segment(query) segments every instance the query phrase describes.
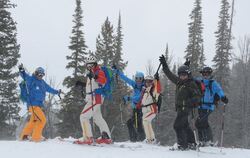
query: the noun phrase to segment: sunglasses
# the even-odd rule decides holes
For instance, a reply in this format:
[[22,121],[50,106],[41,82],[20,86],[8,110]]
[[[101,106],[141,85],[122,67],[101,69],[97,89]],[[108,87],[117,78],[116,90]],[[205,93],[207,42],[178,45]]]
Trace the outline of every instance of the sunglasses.
[[202,76],[210,76],[210,72],[202,72]]
[[38,77],[42,77],[46,75],[43,73],[38,73],[37,75]]

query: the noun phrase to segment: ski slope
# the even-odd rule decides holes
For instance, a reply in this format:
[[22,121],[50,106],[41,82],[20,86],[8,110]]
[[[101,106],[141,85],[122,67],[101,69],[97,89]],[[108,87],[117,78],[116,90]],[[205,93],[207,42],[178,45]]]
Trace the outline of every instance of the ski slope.
[[3,158],[194,158],[198,157],[205,158],[250,158],[250,150],[244,149],[238,149],[224,148],[221,153],[219,148],[211,147],[200,148],[201,152],[193,151],[170,151],[168,146],[162,146],[150,145],[142,143],[137,143],[125,142],[115,143],[111,145],[94,146],[84,145],[79,145],[73,144],[69,141],[61,141],[57,139],[54,139],[43,142],[37,143],[32,142],[10,141],[0,141],[0,157]]

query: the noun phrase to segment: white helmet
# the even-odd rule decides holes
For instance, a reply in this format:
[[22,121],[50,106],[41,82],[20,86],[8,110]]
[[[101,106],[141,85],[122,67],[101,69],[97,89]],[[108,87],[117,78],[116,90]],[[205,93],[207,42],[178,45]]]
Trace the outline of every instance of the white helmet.
[[88,64],[97,63],[97,59],[95,57],[91,56],[86,59],[86,64]]
[[145,80],[152,80],[153,82],[154,78],[154,77],[150,75],[147,75],[145,78]]

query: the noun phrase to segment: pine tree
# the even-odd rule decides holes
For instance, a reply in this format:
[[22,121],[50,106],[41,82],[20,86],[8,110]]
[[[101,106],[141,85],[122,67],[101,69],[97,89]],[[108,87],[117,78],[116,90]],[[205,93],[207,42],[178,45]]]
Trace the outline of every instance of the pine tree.
[[121,14],[119,13],[118,25],[115,38],[115,50],[114,61],[113,61],[115,65],[121,69],[122,70],[124,70],[127,65],[128,62],[124,62],[124,60],[122,58],[123,53],[122,52],[122,43],[124,34],[123,36],[122,31],[121,18]]
[[221,82],[222,87],[226,90],[228,89],[229,83],[228,79],[230,75],[230,69],[229,65],[230,59],[231,54],[229,50],[231,49],[231,34],[229,25],[230,19],[229,11],[230,7],[228,0],[222,0],[221,3],[221,10],[219,16],[218,29],[215,33],[217,39],[216,42],[216,54],[213,59],[214,63],[215,63],[214,68],[214,73],[215,77],[220,84]]
[[20,57],[19,50],[20,46],[17,42],[17,32],[16,23],[13,19],[9,10],[10,9],[16,6],[9,1],[11,0],[1,0],[0,3],[0,60],[0,99],[0,138],[9,138],[14,136],[15,131],[15,127],[14,122],[19,118],[19,114],[20,108],[18,105],[19,100],[17,92],[17,81],[18,73],[16,68],[18,60]]
[[87,46],[85,44],[84,34],[82,30],[83,25],[82,21],[83,17],[82,14],[83,12],[81,6],[81,0],[76,0],[76,5],[75,14],[73,15],[74,19],[74,25],[72,31],[72,35],[70,38],[71,40],[69,48],[72,52],[72,54],[66,58],[69,62],[66,67],[68,69],[73,70],[73,74],[70,76],[68,76],[64,79],[63,84],[65,86],[70,90],[65,96],[62,102],[62,109],[60,110],[59,117],[61,121],[59,124],[59,132],[61,136],[66,137],[70,136],[77,137],[81,136],[81,127],[79,119],[80,113],[84,106],[84,96],[80,92],[75,90],[74,86],[77,80],[84,80],[84,75],[86,71],[85,63],[84,62],[88,54],[86,50]]
[[[114,29],[108,18],[107,18],[102,26],[101,34],[97,36],[96,47],[96,54],[95,54],[97,58],[104,66],[111,67],[115,64],[117,68],[123,71],[127,65],[127,62],[122,59],[122,46],[123,38],[121,20],[121,16],[119,13],[118,26],[116,32],[118,34],[114,34]],[[126,108],[122,104],[122,96],[126,95],[128,90],[124,83],[116,75],[113,83],[115,84],[111,100],[106,98],[102,107],[103,115],[109,126],[112,131],[112,139],[118,141],[127,140],[127,133],[124,129],[124,125],[121,124],[121,111],[125,117],[127,111],[123,109]],[[122,121],[126,121],[124,117]]]
[[199,75],[199,71],[204,65],[205,58],[204,54],[203,39],[202,33],[203,29],[202,18],[202,13],[201,0],[195,0],[194,7],[190,15],[191,21],[188,25],[189,25],[189,34],[188,45],[185,52],[187,52],[187,53],[185,57],[191,60],[190,68],[194,76],[198,76]]
[[[113,58],[114,60],[115,52],[115,38],[113,25],[112,25],[107,17],[103,25],[102,24],[101,34],[99,35],[98,36],[96,40],[96,56],[98,60],[99,61],[105,66],[112,66],[114,63]],[[120,38],[122,39],[122,34]]]

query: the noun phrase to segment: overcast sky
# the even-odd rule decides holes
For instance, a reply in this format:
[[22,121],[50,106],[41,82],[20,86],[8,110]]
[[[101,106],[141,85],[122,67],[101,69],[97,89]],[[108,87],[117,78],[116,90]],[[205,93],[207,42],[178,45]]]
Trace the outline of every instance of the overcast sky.
[[[86,43],[90,50],[95,51],[96,36],[101,32],[101,26],[104,22],[107,16],[116,27],[119,11],[121,12],[124,38],[123,51],[125,60],[129,61],[128,66],[125,72],[130,76],[137,70],[144,71],[148,60],[152,60],[156,70],[158,63],[158,58],[164,51],[167,43],[169,44],[169,48],[174,57],[174,61],[184,62],[183,58],[188,38],[188,28],[187,24],[190,20],[189,15],[193,7],[194,0],[83,0],[82,4],[84,20],[84,30]],[[69,39],[73,25],[72,21],[75,7],[75,0],[11,0],[19,6],[12,10],[13,16],[17,22],[18,36],[18,41],[21,45],[21,62],[31,71],[40,66],[48,68],[48,76],[55,78],[57,83],[62,82],[65,76],[72,73],[65,69],[67,62],[65,57],[71,53],[68,48],[70,40]],[[202,5],[203,9],[204,39],[206,63],[211,65],[211,61],[215,53],[215,40],[214,33],[217,29],[217,25],[220,6],[220,0],[203,0]],[[233,34],[235,38],[234,43],[235,49],[238,38],[250,32],[249,8],[250,4],[250,0],[235,0],[235,13],[233,29]]]

